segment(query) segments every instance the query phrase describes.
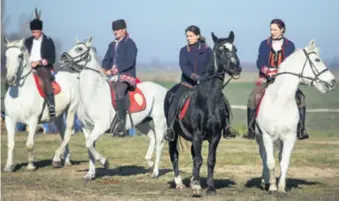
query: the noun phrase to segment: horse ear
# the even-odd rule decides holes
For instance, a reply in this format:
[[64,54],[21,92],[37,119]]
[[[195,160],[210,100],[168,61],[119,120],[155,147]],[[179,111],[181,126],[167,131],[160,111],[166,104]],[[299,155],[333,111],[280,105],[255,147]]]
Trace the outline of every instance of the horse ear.
[[214,32],[211,32],[211,35],[214,43],[216,43],[218,41],[218,37],[216,36],[215,36]]
[[18,46],[19,45],[21,47],[25,46],[24,45],[25,38],[22,38],[19,42]]
[[92,40],[92,36],[90,36],[87,41],[86,44],[86,45],[91,46]]
[[309,49],[313,50],[315,47],[315,39],[312,39],[309,43],[308,45]]
[[8,45],[9,41],[5,36],[3,37],[5,45]]
[[232,44],[234,41],[235,36],[233,31],[230,31],[228,38],[228,39]]
[[76,36],[75,39],[77,44],[80,43],[80,42]]

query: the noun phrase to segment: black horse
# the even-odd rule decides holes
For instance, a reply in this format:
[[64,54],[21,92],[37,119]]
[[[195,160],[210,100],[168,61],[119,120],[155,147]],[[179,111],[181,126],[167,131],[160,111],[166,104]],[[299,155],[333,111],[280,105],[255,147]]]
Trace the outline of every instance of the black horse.
[[[208,67],[206,72],[198,85],[193,88],[190,92],[183,97],[180,106],[184,105],[183,102],[190,98],[187,111],[184,117],[177,118],[172,128],[176,134],[174,140],[169,142],[169,152],[175,176],[175,183],[177,188],[183,188],[182,180],[179,174],[179,168],[178,166],[179,156],[177,148],[178,135],[192,142],[191,153],[193,160],[193,169],[191,181],[191,186],[194,195],[199,196],[201,191],[200,178],[200,169],[203,161],[201,154],[202,144],[204,140],[208,140],[209,144],[208,159],[207,166],[208,164],[207,194],[216,194],[213,175],[216,161],[216,150],[221,137],[221,134],[226,125],[226,121],[229,116],[230,108],[225,102],[225,98],[223,93],[225,74],[229,74],[232,78],[240,75],[242,69],[236,52],[236,48],[233,43],[234,39],[234,34],[232,30],[227,38],[217,38],[212,31],[211,35],[214,43],[213,52],[213,58]],[[168,118],[168,111],[173,98],[179,86],[179,84],[171,88],[166,94],[164,106],[166,118]]]

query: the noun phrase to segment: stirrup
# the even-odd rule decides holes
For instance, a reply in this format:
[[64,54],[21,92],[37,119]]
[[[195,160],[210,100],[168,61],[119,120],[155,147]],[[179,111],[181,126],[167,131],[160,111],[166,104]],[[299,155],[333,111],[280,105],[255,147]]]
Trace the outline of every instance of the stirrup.
[[[173,129],[172,128],[168,128],[165,132],[164,137],[165,140],[170,141],[174,141],[175,135],[175,133]],[[169,137],[169,135],[172,135],[172,138]]]
[[255,132],[251,131],[251,129],[248,129],[247,133],[242,136],[243,138],[253,140],[255,137]]

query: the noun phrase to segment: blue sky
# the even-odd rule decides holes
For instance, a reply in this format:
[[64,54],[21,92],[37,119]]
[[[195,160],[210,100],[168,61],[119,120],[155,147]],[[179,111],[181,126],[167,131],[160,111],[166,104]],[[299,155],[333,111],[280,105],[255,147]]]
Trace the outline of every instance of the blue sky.
[[18,29],[18,18],[22,13],[31,14],[33,20],[33,11],[36,6],[41,9],[45,33],[53,38],[57,38],[62,41],[64,52],[75,44],[75,35],[81,40],[93,35],[93,42],[97,49],[100,56],[104,55],[108,44],[114,39],[111,29],[111,21],[123,17],[127,22],[128,30],[138,46],[138,61],[145,63],[153,59],[166,62],[177,62],[180,48],[186,44],[184,32],[185,28],[192,24],[199,26],[206,37],[209,44],[212,44],[211,35],[211,30],[218,36],[227,36],[232,29],[235,33],[235,42],[242,62],[255,62],[259,43],[269,36],[269,21],[274,18],[280,18],[285,21],[287,30],[286,37],[293,41],[297,47],[303,47],[312,39],[316,39],[316,44],[320,47],[322,59],[331,59],[338,54],[339,40],[339,0],[285,0],[280,2],[269,0],[238,0],[234,1],[220,0],[203,1],[199,0],[174,0],[170,1],[148,0],[126,0],[122,1],[108,0],[60,0],[56,1],[44,0],[7,0],[5,9],[6,17],[10,17],[10,23],[7,31],[12,32]]

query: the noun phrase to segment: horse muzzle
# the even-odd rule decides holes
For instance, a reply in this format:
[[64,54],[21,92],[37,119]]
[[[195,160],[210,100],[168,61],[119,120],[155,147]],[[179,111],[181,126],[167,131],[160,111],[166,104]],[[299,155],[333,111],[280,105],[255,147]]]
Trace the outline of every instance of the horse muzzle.
[[72,60],[72,59],[68,53],[65,52],[61,54],[59,61],[60,65],[63,65],[61,66],[68,64],[66,63],[70,63]]
[[12,76],[10,77],[6,77],[6,83],[10,86],[14,86],[16,83],[16,76]]

